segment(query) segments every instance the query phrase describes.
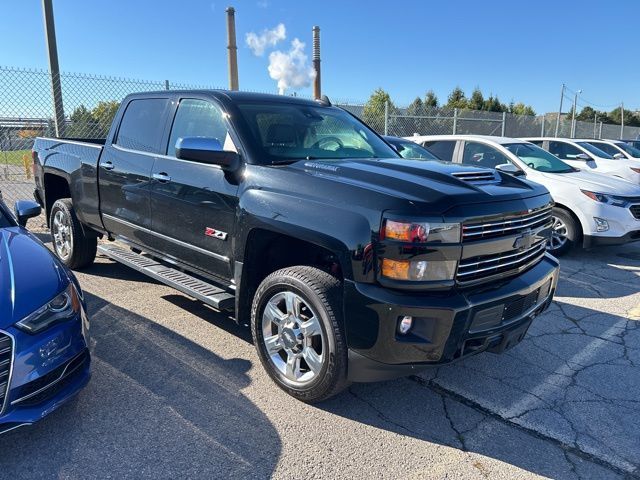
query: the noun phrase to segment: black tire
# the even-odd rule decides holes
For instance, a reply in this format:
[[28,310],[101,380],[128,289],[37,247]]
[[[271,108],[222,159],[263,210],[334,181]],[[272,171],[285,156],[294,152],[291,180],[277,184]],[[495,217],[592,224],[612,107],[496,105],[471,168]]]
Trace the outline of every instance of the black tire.
[[[347,348],[341,320],[342,312],[342,286],[339,280],[323,270],[308,266],[293,266],[276,271],[266,277],[257,289],[253,300],[251,314],[251,327],[253,339],[262,365],[275,383],[286,392],[297,399],[307,403],[313,403],[325,400],[339,393],[349,385],[347,378]],[[321,329],[322,357],[321,368],[317,368],[317,374],[307,362],[303,353],[297,354],[305,358],[297,364],[300,371],[305,369],[301,366],[308,365],[305,375],[314,374],[305,385],[294,384],[276,365],[272,359],[274,355],[281,355],[268,352],[265,340],[265,311],[267,304],[272,302],[280,296],[285,296],[291,293],[300,297],[300,318],[305,319],[304,312],[307,307],[307,317],[318,318]],[[303,345],[311,345],[318,338],[304,336]],[[280,342],[284,345],[284,338],[278,333],[271,336],[281,338]],[[282,356],[289,355],[282,346]],[[295,322],[292,316],[286,317],[290,321]]]
[[[94,235],[86,235],[84,230],[75,212],[71,199],[66,198],[57,200],[52,207],[50,217],[50,228],[53,247],[55,252],[62,262],[70,268],[76,270],[84,268],[92,264],[95,259],[97,248],[97,237]],[[59,226],[62,220],[65,229],[61,232]]]
[[552,213],[553,224],[552,231],[552,238],[548,246],[548,250],[552,255],[559,256],[566,254],[570,250],[577,244],[581,236],[581,232],[575,220],[571,214],[565,210],[560,208],[554,207]]

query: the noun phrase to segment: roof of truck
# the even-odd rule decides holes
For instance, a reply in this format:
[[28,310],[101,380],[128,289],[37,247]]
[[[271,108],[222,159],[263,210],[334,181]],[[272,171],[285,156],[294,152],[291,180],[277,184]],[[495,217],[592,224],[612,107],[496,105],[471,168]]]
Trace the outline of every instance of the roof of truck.
[[312,99],[298,97],[286,95],[247,92],[216,89],[182,89],[178,90],[167,90],[144,92],[130,94],[128,97],[137,97],[135,98],[171,95],[191,95],[196,94],[205,95],[209,95],[220,98],[225,97],[233,101],[251,102],[252,101],[276,101],[280,103],[284,102],[293,104],[306,105],[312,105],[316,106],[320,103]]

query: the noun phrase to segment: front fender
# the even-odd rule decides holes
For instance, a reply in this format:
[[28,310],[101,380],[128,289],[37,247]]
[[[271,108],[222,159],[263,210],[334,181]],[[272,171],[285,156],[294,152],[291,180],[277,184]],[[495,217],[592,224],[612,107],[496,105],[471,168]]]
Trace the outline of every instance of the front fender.
[[237,241],[234,250],[234,258],[243,262],[247,237],[253,229],[259,228],[285,235],[317,245],[331,251],[337,255],[340,261],[344,277],[356,281],[372,282],[374,279],[372,242],[373,236],[377,231],[377,227],[364,213],[355,211],[347,205],[333,205],[306,198],[302,198],[285,193],[260,190],[248,190],[240,197]]

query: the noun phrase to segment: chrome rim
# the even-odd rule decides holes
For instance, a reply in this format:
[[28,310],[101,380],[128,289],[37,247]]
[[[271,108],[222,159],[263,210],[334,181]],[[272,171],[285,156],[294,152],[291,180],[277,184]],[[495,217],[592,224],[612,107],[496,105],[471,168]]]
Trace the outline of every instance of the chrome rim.
[[551,221],[553,221],[551,238],[550,247],[551,250],[556,250],[560,248],[565,245],[568,240],[568,230],[567,226],[559,217],[553,216]]
[[52,234],[57,255],[63,260],[67,260],[71,256],[73,238],[70,220],[63,210],[58,210],[54,216],[52,224]]
[[288,382],[295,386],[304,386],[315,380],[321,371],[325,361],[325,339],[320,323],[320,318],[307,302],[299,295],[290,291],[283,291],[272,296],[266,304],[262,317],[263,344],[272,364],[285,378]]

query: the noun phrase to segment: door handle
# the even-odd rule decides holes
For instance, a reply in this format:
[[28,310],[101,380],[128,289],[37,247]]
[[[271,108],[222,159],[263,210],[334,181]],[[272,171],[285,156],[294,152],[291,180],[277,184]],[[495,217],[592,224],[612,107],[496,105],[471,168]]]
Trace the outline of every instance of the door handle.
[[100,163],[100,167],[101,167],[107,170],[113,170],[114,168],[114,166],[112,162],[110,161],[105,161]]
[[171,177],[167,174],[165,172],[162,172],[158,173],[153,173],[152,178],[153,176],[153,179],[157,180],[162,183],[166,183],[171,181]]

